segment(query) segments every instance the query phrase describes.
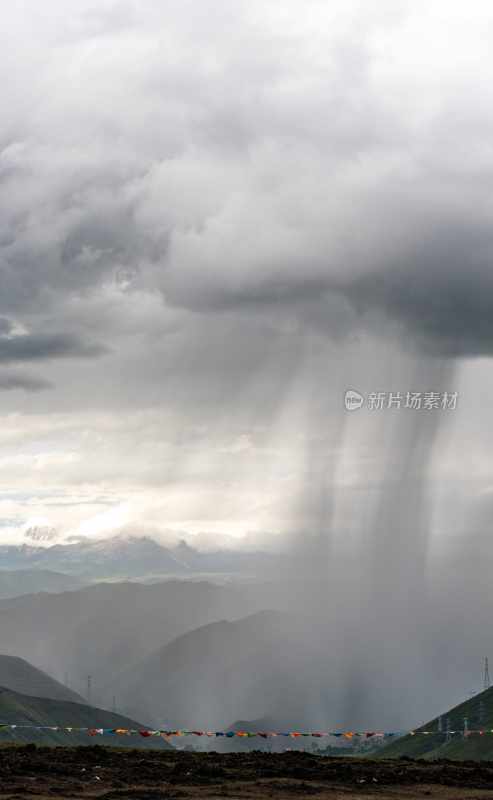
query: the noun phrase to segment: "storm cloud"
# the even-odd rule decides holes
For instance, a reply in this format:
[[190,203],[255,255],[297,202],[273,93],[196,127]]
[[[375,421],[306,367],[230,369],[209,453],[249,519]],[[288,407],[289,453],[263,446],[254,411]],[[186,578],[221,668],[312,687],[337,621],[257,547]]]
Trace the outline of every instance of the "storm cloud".
[[[463,542],[477,504],[491,490],[493,301],[493,110],[492,5],[398,0],[267,4],[263,1],[121,0],[50,0],[42,6],[29,0],[6,10],[0,38],[0,76],[5,92],[0,144],[0,390],[1,442],[0,516],[14,522],[1,531],[5,540],[32,528],[54,528],[62,538],[151,530],[165,539],[169,531],[217,546],[291,547],[295,574],[302,575],[313,605],[327,611],[316,586],[352,592],[344,620],[359,634],[370,628],[377,648],[385,632],[359,611],[377,607],[381,597],[405,587],[388,627],[399,640],[399,614],[412,596],[409,616],[420,620],[436,553],[451,539]],[[363,392],[458,391],[457,411],[344,410],[343,399],[346,388]],[[32,364],[38,378],[20,372]]]
[[[491,352],[490,309],[491,206],[488,176],[491,166],[490,61],[485,59],[484,21],[490,16],[468,17],[460,4],[448,5],[446,32],[441,27],[443,3],[417,9],[404,2],[382,5],[377,13],[357,1],[331,11],[315,0],[303,25],[298,25],[297,4],[288,2],[283,16],[258,4],[210,2],[207,13],[194,11],[192,25],[182,6],[107,2],[97,10],[80,0],[71,4],[71,18],[61,22],[56,1],[42,20],[35,7],[11,13],[6,51],[3,69],[16,65],[17,83],[4,125],[1,161],[3,166],[1,306],[22,313],[55,312],[65,297],[89,298],[124,273],[126,290],[160,291],[166,305],[211,314],[232,310],[254,315],[266,309],[272,319],[309,317],[311,306],[327,303],[326,320],[316,318],[331,336],[332,306],[342,305],[336,329],[401,326],[426,350],[455,357]],[[454,62],[435,57],[446,37],[457,45]],[[416,47],[424,56],[416,66]]]
[[105,352],[105,348],[98,344],[85,343],[76,336],[69,334],[22,334],[14,336],[0,336],[0,364],[8,364],[20,362],[71,357],[80,358],[89,358],[101,355]]
[[[54,427],[75,430],[69,415],[84,415],[95,449],[107,442],[95,468],[81,442],[65,464],[67,481],[85,480],[97,496],[104,475],[130,486],[147,486],[153,498],[131,512],[152,516],[156,485],[182,486],[167,509],[174,522],[200,529],[296,528],[302,514],[321,519],[315,498],[339,478],[335,462],[324,472],[324,448],[352,447],[335,434],[344,386],[387,386],[404,362],[432,358],[426,374],[440,382],[442,360],[482,359],[491,353],[491,194],[492,68],[487,31],[493,20],[489,6],[481,2],[473,16],[459,3],[383,2],[376,10],[359,1],[331,5],[312,0],[301,18],[296,1],[276,9],[257,3],[211,1],[200,7],[168,3],[72,0],[68,15],[57,0],[51,0],[42,13],[34,2],[9,11],[3,35],[0,68],[6,89],[0,156],[0,360],[3,365],[42,364],[41,384],[57,389],[37,394],[37,413]],[[223,521],[213,520],[216,494],[224,494],[223,470],[236,476]],[[31,414],[30,395],[15,391],[15,408]],[[4,384],[22,390],[34,385],[5,373]],[[143,460],[121,458],[139,440]],[[11,412],[11,391],[0,399],[3,414]],[[254,473],[258,467],[270,489],[262,493]],[[319,487],[305,494],[309,474]],[[108,413],[113,419],[113,434],[105,433]],[[182,503],[195,510],[183,521]],[[279,463],[290,464],[281,483]],[[285,435],[295,425],[300,439]]]

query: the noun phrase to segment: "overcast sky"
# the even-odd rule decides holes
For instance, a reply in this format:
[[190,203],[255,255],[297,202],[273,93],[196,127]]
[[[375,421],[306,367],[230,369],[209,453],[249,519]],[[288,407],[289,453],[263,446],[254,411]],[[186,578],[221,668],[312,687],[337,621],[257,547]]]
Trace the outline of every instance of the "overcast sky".
[[[493,517],[492,445],[493,256],[493,8],[490,2],[441,0],[317,0],[270,2],[263,0],[22,0],[5,9],[0,38],[0,74],[3,91],[0,146],[0,541],[20,541],[33,526],[53,529],[58,537],[110,535],[115,532],[198,535],[201,544],[239,538],[245,545],[277,546],[285,532],[329,525],[343,543],[363,535],[365,516],[393,473],[401,435],[408,444],[423,436],[430,442],[419,463],[431,487],[430,536],[455,534],[472,525],[483,526]],[[458,409],[414,413],[411,435],[405,410],[345,412],[342,398],[347,387],[362,391],[458,391]]]

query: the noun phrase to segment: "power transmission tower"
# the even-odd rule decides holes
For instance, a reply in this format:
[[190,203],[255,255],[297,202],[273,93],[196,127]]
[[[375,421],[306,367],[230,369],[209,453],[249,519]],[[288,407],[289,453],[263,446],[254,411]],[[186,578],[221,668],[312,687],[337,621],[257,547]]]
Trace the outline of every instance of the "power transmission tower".
[[87,679],[87,696],[88,704],[91,705],[92,703],[92,676],[88,674]]
[[483,689],[485,690],[490,688],[491,684],[489,670],[489,664],[488,657],[485,657],[484,661],[483,678]]

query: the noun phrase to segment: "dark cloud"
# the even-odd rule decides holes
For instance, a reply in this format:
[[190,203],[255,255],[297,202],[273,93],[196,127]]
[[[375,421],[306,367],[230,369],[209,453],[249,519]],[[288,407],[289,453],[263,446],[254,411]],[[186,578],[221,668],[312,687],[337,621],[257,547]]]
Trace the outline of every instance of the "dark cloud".
[[403,332],[428,353],[452,358],[481,356],[493,354],[493,272],[491,268],[491,257],[493,253],[493,242],[490,231],[472,221],[468,227],[458,221],[452,226],[443,228],[439,225],[431,232],[424,230],[410,246],[403,247],[395,262],[364,276],[349,281],[340,288],[341,296],[345,296],[361,316],[375,309],[381,313],[383,320],[388,319],[401,325]]
[[10,337],[0,336],[0,364],[9,364],[20,362],[40,361],[63,358],[92,358],[100,356],[107,351],[105,347],[99,344],[88,343],[83,341],[74,335],[66,333],[53,334],[23,334]]
[[13,326],[12,322],[8,319],[4,317],[0,317],[0,336],[4,335],[8,335],[12,330]]
[[[282,328],[286,318],[311,319],[330,336],[367,326],[369,310],[402,326],[425,350],[451,356],[491,353],[492,345],[487,299],[489,259],[492,245],[488,175],[491,170],[489,147],[493,120],[488,100],[490,66],[459,83],[447,62],[439,65],[441,82],[430,81],[423,68],[417,75],[406,27],[417,23],[406,2],[371,13],[356,1],[336,20],[314,2],[314,18],[326,16],[327,27],[283,28],[294,7],[281,20],[267,11],[265,30],[243,3],[234,13],[221,0],[211,0],[207,14],[195,10],[189,22],[173,1],[165,13],[146,1],[138,15],[132,3],[112,3],[100,11],[80,0],[72,18],[61,27],[56,13],[43,20],[39,55],[20,21],[20,51],[41,59],[50,41],[63,41],[80,68],[75,87],[67,77],[61,53],[55,48],[48,83],[30,62],[19,77],[34,94],[34,111],[17,100],[10,110],[10,124],[1,159],[7,203],[2,207],[0,241],[0,306],[6,310],[56,312],[68,298],[95,295],[121,271],[139,270],[139,278],[129,290],[161,291],[167,304],[205,314],[266,312]],[[149,45],[164,29],[170,33],[169,55]],[[397,64],[392,71],[374,36],[390,36],[385,46]],[[111,38],[118,56],[110,66],[105,60]],[[338,297],[347,307],[331,325]],[[149,57],[131,58],[132,47],[145,54],[150,46]],[[84,52],[88,45],[92,48],[89,65]],[[193,49],[195,60],[180,57]],[[325,297],[328,323],[322,321]],[[129,49],[118,46],[123,35]]]
[[19,374],[12,374],[0,372],[0,391],[7,391],[22,390],[28,392],[39,392],[51,388],[52,384],[48,381],[41,378]]

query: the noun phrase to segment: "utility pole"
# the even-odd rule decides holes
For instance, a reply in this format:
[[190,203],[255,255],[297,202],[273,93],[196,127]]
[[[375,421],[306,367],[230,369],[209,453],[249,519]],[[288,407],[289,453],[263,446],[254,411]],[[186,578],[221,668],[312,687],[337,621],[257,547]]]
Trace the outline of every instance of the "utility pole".
[[489,670],[489,664],[488,657],[485,657],[484,661],[483,678],[483,689],[486,690],[490,688],[491,684]]
[[450,717],[446,717],[446,741],[449,742],[451,738],[451,726]]

